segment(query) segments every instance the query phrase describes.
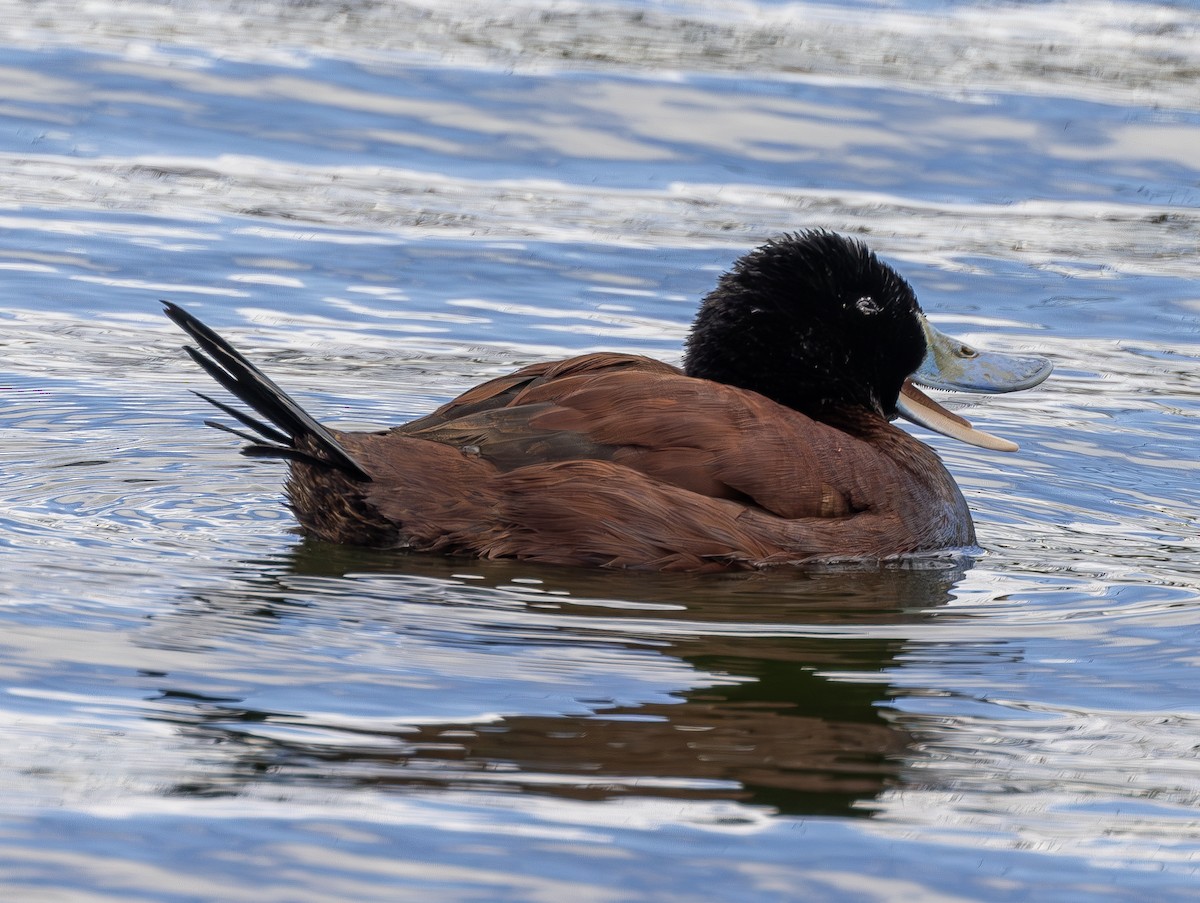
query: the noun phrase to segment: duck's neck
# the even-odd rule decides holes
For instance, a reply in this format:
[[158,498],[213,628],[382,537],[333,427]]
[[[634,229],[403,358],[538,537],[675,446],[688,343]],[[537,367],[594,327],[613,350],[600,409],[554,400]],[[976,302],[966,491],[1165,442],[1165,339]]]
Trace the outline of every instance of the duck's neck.
[[856,405],[850,406],[842,405],[832,406],[817,405],[796,408],[809,418],[828,425],[848,434],[874,445],[885,442],[896,430],[881,413],[874,409]]
[[906,431],[892,423],[875,411],[861,408],[840,408],[823,416],[814,416],[814,418],[868,443],[908,470],[924,482],[947,485],[954,495],[959,495],[958,488],[934,449]]

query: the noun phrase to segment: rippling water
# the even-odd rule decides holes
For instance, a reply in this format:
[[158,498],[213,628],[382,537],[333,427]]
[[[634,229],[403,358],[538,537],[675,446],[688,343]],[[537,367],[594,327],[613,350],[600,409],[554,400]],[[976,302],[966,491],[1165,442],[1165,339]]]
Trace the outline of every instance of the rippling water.
[[[0,287],[0,787],[0,889],[12,900],[1010,901],[1191,900],[1200,887],[1198,420],[1200,416],[1200,12],[1191,2],[882,2],[290,3],[0,0]],[[1019,456],[985,454],[928,434],[972,502],[984,555],[877,569],[653,578],[385,555],[299,541],[281,504],[281,468],[241,459],[188,389],[209,390],[155,301],[169,296],[214,323],[329,422],[345,427],[390,424],[427,411],[466,386],[526,362],[591,349],[631,350],[676,360],[697,299],[733,259],[768,235],[817,225],[860,235],[910,279],[933,319],[984,345],[1053,356],[1056,375],[1037,391],[987,400],[970,412],[981,427],[1022,442]]]

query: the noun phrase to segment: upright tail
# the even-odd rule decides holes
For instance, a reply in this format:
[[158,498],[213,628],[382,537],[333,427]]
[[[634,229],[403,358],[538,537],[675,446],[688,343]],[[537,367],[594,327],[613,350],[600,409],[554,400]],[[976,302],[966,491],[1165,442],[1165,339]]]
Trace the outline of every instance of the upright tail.
[[265,422],[199,392],[194,393],[254,432],[249,433],[215,421],[205,421],[207,425],[232,433],[251,442],[241,453],[251,456],[283,458],[325,468],[333,468],[361,481],[370,482],[371,477],[326,428],[320,425],[289,396],[230,344],[202,322],[174,303],[163,301],[165,314],[195,341],[199,347],[184,346],[184,350],[211,376],[226,389],[264,418]]

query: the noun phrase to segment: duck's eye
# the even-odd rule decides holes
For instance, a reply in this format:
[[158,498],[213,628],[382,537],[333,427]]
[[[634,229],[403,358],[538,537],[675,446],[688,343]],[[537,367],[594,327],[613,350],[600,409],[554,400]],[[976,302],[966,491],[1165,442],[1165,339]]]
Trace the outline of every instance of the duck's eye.
[[879,306],[871,296],[863,296],[856,301],[855,305],[859,312],[865,315],[872,315],[879,312]]

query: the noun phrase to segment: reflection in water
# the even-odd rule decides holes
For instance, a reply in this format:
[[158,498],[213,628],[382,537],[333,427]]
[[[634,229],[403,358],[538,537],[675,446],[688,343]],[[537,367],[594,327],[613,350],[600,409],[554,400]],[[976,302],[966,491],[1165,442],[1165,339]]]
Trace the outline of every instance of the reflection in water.
[[[283,569],[264,569],[239,591],[195,599],[144,638],[155,645],[183,645],[208,632],[272,630],[298,612],[294,584],[300,579],[318,607],[364,596],[364,580],[395,576],[400,588],[439,586],[461,605],[521,593],[524,629],[514,630],[511,622],[480,626],[478,608],[468,609],[475,644],[515,645],[518,654],[548,644],[578,645],[584,635],[594,656],[597,633],[609,647],[672,658],[694,675],[719,675],[668,699],[613,704],[601,685],[591,700],[576,699],[587,711],[514,712],[487,719],[383,719],[359,724],[331,724],[315,711],[261,711],[237,699],[198,694],[161,674],[162,697],[152,718],[167,721],[221,756],[203,779],[173,787],[174,793],[229,796],[263,784],[404,790],[465,789],[532,793],[579,800],[606,800],[631,796],[698,801],[725,800],[792,814],[868,814],[858,803],[875,798],[896,776],[913,743],[911,736],[881,715],[883,673],[891,667],[904,641],[870,636],[801,636],[798,624],[856,626],[920,621],[925,610],[943,603],[970,561],[938,559],[912,566],[713,578],[536,570],[510,562],[458,562],[378,553],[305,542]],[[399,595],[389,601],[398,613],[414,600]],[[465,595],[477,585],[488,592],[472,602]],[[529,669],[541,668],[537,656],[527,655]],[[397,685],[397,697],[412,690]]]

